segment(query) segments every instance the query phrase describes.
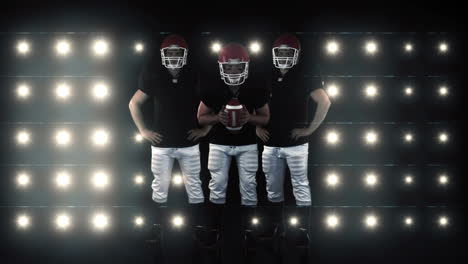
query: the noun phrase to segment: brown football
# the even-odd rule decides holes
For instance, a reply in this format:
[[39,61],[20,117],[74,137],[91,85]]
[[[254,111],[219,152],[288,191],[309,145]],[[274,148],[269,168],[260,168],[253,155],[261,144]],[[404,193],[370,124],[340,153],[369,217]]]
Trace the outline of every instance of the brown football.
[[224,109],[225,112],[227,113],[228,121],[226,128],[232,132],[234,132],[238,131],[242,129],[242,127],[240,124],[240,118],[241,112],[243,107],[238,100],[239,99],[231,99],[226,105]]

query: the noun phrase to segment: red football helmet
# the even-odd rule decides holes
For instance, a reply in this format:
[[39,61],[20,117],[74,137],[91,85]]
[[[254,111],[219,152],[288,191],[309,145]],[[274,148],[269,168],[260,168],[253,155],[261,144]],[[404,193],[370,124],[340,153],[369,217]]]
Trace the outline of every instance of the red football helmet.
[[[227,85],[239,85],[243,83],[248,76],[248,71],[249,63],[250,59],[246,48],[241,45],[237,43],[231,43],[222,47],[221,51],[219,52],[218,59],[219,66],[220,72],[221,77]],[[226,73],[226,68],[231,68],[229,67],[234,65],[239,65],[242,67],[239,73]]]
[[291,68],[296,65],[298,60],[300,49],[300,43],[298,39],[295,35],[291,34],[283,34],[277,38],[274,42],[272,51],[273,53],[273,62],[276,68],[286,69],[287,68]]
[[185,40],[181,35],[172,34],[164,38],[161,45],[161,50],[160,48],[161,53],[162,63],[165,67],[170,69],[181,68],[186,65],[187,61],[188,46]]

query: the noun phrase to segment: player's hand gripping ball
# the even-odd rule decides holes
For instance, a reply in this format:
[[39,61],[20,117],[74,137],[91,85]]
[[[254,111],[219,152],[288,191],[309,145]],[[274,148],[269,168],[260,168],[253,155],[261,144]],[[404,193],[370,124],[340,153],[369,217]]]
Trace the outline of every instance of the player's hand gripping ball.
[[226,128],[230,131],[234,133],[238,132],[242,129],[242,125],[240,124],[240,120],[241,114],[243,107],[238,100],[239,99],[231,99],[226,105],[224,109],[227,115],[228,120]]

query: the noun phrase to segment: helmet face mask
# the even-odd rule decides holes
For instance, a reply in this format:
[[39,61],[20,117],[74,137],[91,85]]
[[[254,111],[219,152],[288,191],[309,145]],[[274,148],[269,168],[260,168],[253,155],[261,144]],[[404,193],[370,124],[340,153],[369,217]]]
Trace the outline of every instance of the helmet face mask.
[[272,50],[273,56],[273,64],[274,64],[276,68],[283,69],[287,69],[291,68],[295,65],[297,64],[299,54],[299,50],[285,45],[282,45],[278,47],[274,47]]
[[221,79],[228,85],[232,86],[237,85],[243,84],[248,77],[248,74],[250,58],[246,48],[240,44],[236,43],[231,43],[224,46],[220,51],[218,55],[218,62],[220,74]]
[[161,55],[162,63],[166,68],[173,69],[182,68],[187,62],[187,49],[176,45],[171,45],[171,46],[164,48],[161,49]]
[[231,60],[228,62],[219,62],[219,66],[221,78],[227,85],[240,85],[244,83],[246,78],[248,77],[248,62],[242,62],[239,60]]

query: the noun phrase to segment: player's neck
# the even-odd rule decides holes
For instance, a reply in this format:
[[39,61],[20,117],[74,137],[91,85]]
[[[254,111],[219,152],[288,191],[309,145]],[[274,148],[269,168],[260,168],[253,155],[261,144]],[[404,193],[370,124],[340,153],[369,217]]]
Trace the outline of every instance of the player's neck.
[[230,85],[228,86],[231,92],[235,95],[237,95],[239,90],[241,86],[239,85]]
[[282,76],[283,76],[287,73],[289,69],[285,68],[287,69],[279,69]]
[[168,68],[169,73],[171,74],[173,78],[177,79],[179,75],[180,71],[181,68],[177,68],[173,69]]

